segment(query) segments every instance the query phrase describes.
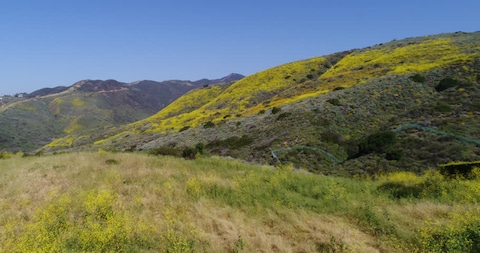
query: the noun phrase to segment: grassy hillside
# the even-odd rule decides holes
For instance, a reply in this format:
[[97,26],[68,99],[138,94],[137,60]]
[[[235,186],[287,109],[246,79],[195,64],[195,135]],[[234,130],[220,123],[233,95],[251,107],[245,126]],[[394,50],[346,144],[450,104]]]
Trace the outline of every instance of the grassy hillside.
[[95,153],[76,153],[39,157],[23,157],[19,154],[7,159],[0,159],[0,252],[85,252],[365,252],[478,252],[480,248],[480,211],[479,207],[480,195],[478,170],[470,180],[444,178],[434,170],[420,176],[405,172],[382,175],[374,179],[362,178],[351,179],[321,176],[292,171],[290,167],[261,167],[219,158],[201,158],[190,160],[141,154],[99,152]]
[[238,74],[232,74],[221,79],[211,80],[203,79],[196,82],[173,80],[161,82],[149,81],[140,81],[128,84],[118,82],[114,80],[86,80],[80,81],[69,87],[46,88],[26,95],[22,98],[2,97],[0,104],[0,150],[32,152],[49,143],[49,147],[64,148],[72,146],[75,140],[76,145],[88,143],[90,139],[90,133],[97,133],[109,128],[134,122],[149,117],[191,89],[205,85],[211,85],[230,80],[235,80],[244,77]]
[[[337,88],[349,88],[359,84],[366,84],[370,79],[397,74],[408,75],[430,71],[434,69],[454,65],[471,65],[479,56],[477,39],[478,34],[449,34],[401,40],[379,45],[369,48],[347,52],[290,63],[272,68],[247,77],[229,87],[215,98],[208,101],[198,108],[193,108],[182,115],[170,115],[163,113],[151,117],[149,121],[158,123],[168,118],[173,119],[169,122],[156,125],[150,130],[155,131],[165,131],[170,128],[179,129],[188,125],[193,127],[208,121],[221,121],[225,116],[243,117],[258,113],[260,111],[276,106],[295,102],[305,98],[317,96],[332,91]],[[181,100],[174,107],[182,107]],[[475,75],[474,69],[470,74]],[[193,96],[197,94],[189,94]]]
[[[318,173],[342,175],[365,174],[402,170],[419,172],[450,161],[474,161],[480,159],[478,145],[464,142],[455,136],[470,139],[480,139],[480,108],[477,101],[480,96],[480,42],[480,33],[460,33],[455,33],[406,39],[281,65],[247,77],[233,84],[220,87],[206,87],[190,92],[155,115],[144,120],[117,128],[100,131],[88,137],[93,146],[81,146],[83,140],[72,135],[70,149],[148,150],[158,153],[173,153],[180,154],[186,149],[205,146],[204,152],[217,155],[230,156],[257,163],[276,164],[272,152],[278,151],[278,160]],[[420,124],[448,134],[444,135],[412,129],[394,132],[387,146],[370,140],[407,124]],[[338,164],[324,155],[325,151],[342,163]],[[49,149],[55,150],[55,143]]]
[[[117,94],[72,92],[44,97],[28,99],[18,102],[0,113],[0,123],[1,127],[0,135],[4,142],[0,146],[0,150],[19,151],[32,151],[37,149],[43,145],[50,143],[52,139],[71,134],[82,135],[93,129],[101,129],[131,122],[147,117],[153,113],[152,108],[147,108],[141,105],[133,106],[134,101],[127,94],[121,91]],[[59,143],[60,146],[69,146],[71,143],[71,138]]]

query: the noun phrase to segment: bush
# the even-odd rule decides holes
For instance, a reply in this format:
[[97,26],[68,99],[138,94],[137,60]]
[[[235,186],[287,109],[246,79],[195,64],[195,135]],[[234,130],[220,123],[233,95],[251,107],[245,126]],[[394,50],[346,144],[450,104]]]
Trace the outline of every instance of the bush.
[[341,104],[339,100],[340,99],[334,98],[330,99],[328,99],[327,102],[333,105],[337,106],[341,106]]
[[434,110],[441,113],[447,113],[451,111],[451,107],[447,104],[443,103],[438,103],[438,104],[434,106]]
[[0,159],[8,159],[12,157],[13,155],[12,153],[8,152],[0,152]]
[[367,139],[359,145],[359,150],[361,154],[367,154],[375,152],[376,153],[383,153],[387,152],[390,147],[394,144],[396,143],[396,135],[394,132],[390,131],[382,131],[371,135],[367,137]]
[[200,142],[196,144],[195,147],[197,149],[198,153],[202,154],[204,153],[205,145],[204,143]]
[[425,77],[417,73],[417,74],[414,75],[409,77],[409,79],[415,82],[422,83],[424,83],[426,79]]
[[281,109],[277,107],[273,107],[271,110],[271,113],[274,114],[275,114],[281,111]]
[[181,132],[182,132],[187,130],[191,127],[189,126],[185,126],[178,131]]
[[115,165],[120,163],[116,160],[114,159],[113,159],[109,159],[104,162],[109,165]]
[[320,134],[322,140],[328,143],[340,144],[345,142],[345,138],[340,134],[332,130],[327,130],[324,132]]
[[159,147],[149,151],[149,154],[156,155],[172,156],[179,157],[181,156],[181,152],[179,149],[171,147]]
[[404,151],[401,149],[395,149],[388,151],[386,154],[386,159],[389,160],[400,160],[404,155]]
[[459,81],[452,78],[445,78],[441,80],[437,86],[435,86],[436,91],[440,92],[452,87],[454,87],[460,85],[460,83]]
[[451,163],[439,165],[440,169],[440,173],[444,176],[448,178],[455,178],[459,177],[468,179],[473,178],[474,178],[474,173],[472,173],[473,169],[480,166],[480,162],[451,162]]
[[285,112],[280,114],[279,114],[276,120],[281,120],[285,118],[286,118],[291,115],[291,113]]
[[196,158],[197,150],[196,148],[192,148],[189,147],[185,148],[182,152],[182,157],[186,159],[194,159]]
[[424,188],[420,185],[415,184],[411,185],[408,185],[404,183],[396,182],[388,182],[381,184],[377,189],[382,192],[388,193],[391,197],[395,199],[408,198],[419,198],[423,189]]
[[202,126],[206,129],[207,128],[212,128],[216,125],[212,122],[210,121],[206,123]]

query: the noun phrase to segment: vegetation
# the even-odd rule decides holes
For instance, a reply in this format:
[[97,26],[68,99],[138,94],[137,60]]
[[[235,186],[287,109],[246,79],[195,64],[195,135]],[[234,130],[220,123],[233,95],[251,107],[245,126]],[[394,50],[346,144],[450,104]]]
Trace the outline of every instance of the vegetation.
[[460,178],[445,179],[439,172],[431,171],[421,175],[405,172],[378,175],[374,178],[349,178],[326,177],[296,172],[289,166],[282,166],[275,169],[244,164],[237,161],[202,157],[192,160],[132,153],[102,153],[81,153],[34,157],[13,156],[0,161],[2,172],[0,179],[0,252],[7,252],[74,252],[290,252],[478,252],[480,248],[479,237],[480,193],[478,172],[468,180]]
[[[243,125],[259,125],[262,119],[269,116],[267,112],[276,113],[276,108],[282,108],[282,113],[290,112],[289,108],[294,108],[299,111],[300,104],[308,111],[320,110],[333,122],[339,123],[343,117],[354,117],[352,128],[335,124],[331,125],[335,131],[342,134],[346,139],[351,138],[359,140],[371,134],[367,129],[378,130],[378,125],[384,124],[401,113],[404,120],[413,120],[406,113],[419,107],[434,108],[448,117],[445,113],[455,114],[456,110],[449,112],[447,106],[433,107],[432,101],[443,102],[441,96],[448,96],[452,94],[433,94],[431,88],[442,90],[444,85],[452,85],[448,80],[455,80],[462,85],[453,85],[466,94],[472,95],[472,91],[466,92],[477,80],[479,64],[478,41],[478,33],[463,34],[444,34],[399,40],[358,50],[347,51],[290,63],[262,71],[229,85],[204,87],[191,92],[175,101],[166,108],[150,118],[119,128],[93,138],[102,146],[122,146],[127,139],[123,136],[130,135],[128,142],[143,141],[146,135],[156,138],[179,130],[186,126],[193,128],[214,126],[220,132],[230,120]],[[293,114],[285,122],[295,119],[304,122],[310,121],[309,117],[301,119]],[[387,104],[395,108],[396,113],[385,113]],[[213,139],[208,136],[193,140],[208,142]],[[337,108],[323,107],[324,100]],[[229,127],[230,136],[222,136],[226,138],[238,133],[231,132],[236,127]],[[320,133],[329,129],[315,129],[311,128],[307,131],[316,131]],[[279,127],[282,123],[278,120],[272,127]],[[365,90],[360,86],[368,86],[371,92]],[[189,136],[199,131],[188,131]],[[370,121],[370,115],[374,115],[375,120]],[[353,101],[363,101],[367,104],[361,104]],[[304,116],[309,113],[300,113]],[[74,139],[73,146],[77,145]]]

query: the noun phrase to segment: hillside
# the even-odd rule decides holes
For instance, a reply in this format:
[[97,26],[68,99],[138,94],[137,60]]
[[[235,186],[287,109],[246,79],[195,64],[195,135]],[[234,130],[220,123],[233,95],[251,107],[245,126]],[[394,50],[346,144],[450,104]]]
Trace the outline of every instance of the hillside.
[[[290,63],[275,67],[244,78],[230,85],[198,88],[186,94],[156,114],[143,120],[113,129],[108,129],[88,136],[88,144],[95,143],[93,147],[87,147],[75,136],[70,136],[69,149],[147,150],[151,152],[177,154],[184,150],[198,146],[208,153],[233,157],[253,162],[274,164],[279,161],[293,164],[319,173],[348,175],[368,173],[372,174],[394,170],[409,170],[419,172],[450,161],[472,161],[480,159],[480,151],[475,142],[465,143],[460,139],[480,140],[479,123],[480,108],[477,101],[480,96],[479,84],[480,58],[480,33],[466,33],[458,32],[391,41],[361,49],[357,49]],[[392,131],[407,124],[420,124],[433,130],[413,129]],[[66,148],[57,146],[65,141],[60,139],[46,146],[45,152]]]
[[[113,80],[84,80],[67,87],[44,88],[26,95],[22,98],[10,99],[11,103],[6,100],[0,111],[0,150],[32,152],[55,139],[68,135],[84,136],[89,133],[137,121],[148,117],[156,113],[170,103],[190,90],[199,87],[217,84],[243,77],[238,74],[232,74],[221,79],[210,80],[204,79],[195,82],[175,80],[160,82],[145,80],[132,83],[124,83]],[[69,146],[68,138],[62,145]]]
[[478,252],[480,248],[479,178],[447,180],[433,170],[421,176],[406,172],[384,175],[374,180],[363,178],[353,179],[321,176],[294,172],[288,167],[271,168],[251,165],[232,160],[218,158],[199,158],[195,160],[140,154],[99,152],[95,153],[75,153],[37,157],[25,157],[17,156],[0,160],[0,252],[30,252],[34,249],[38,252]]

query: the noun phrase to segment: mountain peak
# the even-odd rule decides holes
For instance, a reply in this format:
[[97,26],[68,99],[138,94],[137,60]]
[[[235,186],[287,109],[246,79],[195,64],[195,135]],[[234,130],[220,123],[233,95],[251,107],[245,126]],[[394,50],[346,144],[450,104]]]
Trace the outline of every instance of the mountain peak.
[[220,79],[221,80],[224,82],[238,81],[239,80],[245,77],[245,76],[242,75],[237,73],[232,73]]
[[78,82],[71,86],[72,91],[73,90],[85,92],[92,92],[103,91],[118,90],[124,88],[125,84],[112,79],[108,79],[110,80],[82,80]]

